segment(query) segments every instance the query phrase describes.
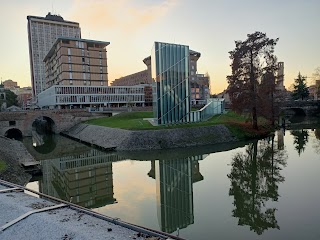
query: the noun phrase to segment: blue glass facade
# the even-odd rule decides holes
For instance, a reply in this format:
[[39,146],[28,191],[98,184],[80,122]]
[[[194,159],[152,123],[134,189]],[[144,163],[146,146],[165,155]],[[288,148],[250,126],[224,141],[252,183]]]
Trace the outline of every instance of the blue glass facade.
[[153,104],[154,116],[158,124],[170,124],[175,123],[190,122],[190,97],[189,70],[189,47],[182,45],[155,42],[151,55],[152,77],[154,79],[153,94]]

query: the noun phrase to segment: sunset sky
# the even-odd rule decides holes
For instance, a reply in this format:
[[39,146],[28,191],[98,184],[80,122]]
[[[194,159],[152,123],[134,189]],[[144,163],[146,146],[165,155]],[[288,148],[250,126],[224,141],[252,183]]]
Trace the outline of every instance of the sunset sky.
[[[2,80],[11,79],[18,82],[19,86],[31,86],[29,60],[27,32],[27,15],[44,16],[49,12],[59,14],[66,20],[80,22],[82,38],[112,42],[107,48],[108,52],[108,62],[109,82],[122,76],[146,69],[142,59],[150,55],[154,41],[158,41],[188,45],[194,50],[202,54],[198,62],[198,73],[204,73],[208,72],[211,78],[211,93],[218,93],[227,88],[226,75],[230,74],[230,61],[228,52],[235,48],[234,40],[245,40],[247,34],[256,31],[266,32],[269,38],[280,38],[275,50],[279,61],[283,61],[285,65],[285,84],[288,88],[293,82],[299,71],[310,78],[315,69],[320,66],[320,0],[271,0],[267,1],[255,0],[113,0],[14,0],[6,1],[2,0],[0,11],[0,27],[1,33],[0,56],[0,76]],[[311,77],[307,82],[311,84]]]

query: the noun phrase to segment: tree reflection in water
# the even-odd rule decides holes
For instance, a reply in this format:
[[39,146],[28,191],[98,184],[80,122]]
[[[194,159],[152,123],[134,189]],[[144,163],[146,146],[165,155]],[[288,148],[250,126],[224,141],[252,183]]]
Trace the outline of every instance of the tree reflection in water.
[[280,228],[275,217],[276,208],[268,208],[266,205],[268,200],[277,201],[279,197],[278,188],[278,184],[285,181],[280,172],[286,166],[287,156],[286,151],[275,147],[274,137],[270,137],[269,139],[251,142],[246,148],[245,153],[238,153],[233,157],[231,165],[232,166],[231,173],[227,175],[231,182],[231,186],[229,191],[229,195],[234,197],[234,204],[235,208],[232,212],[233,217],[239,218],[238,224],[242,226],[246,225],[250,226],[250,229],[260,235],[266,230],[270,228]]
[[306,146],[308,142],[308,139],[309,135],[308,130],[300,129],[302,130],[292,130],[291,133],[294,137],[294,142],[295,148],[300,156],[301,153],[304,152]]

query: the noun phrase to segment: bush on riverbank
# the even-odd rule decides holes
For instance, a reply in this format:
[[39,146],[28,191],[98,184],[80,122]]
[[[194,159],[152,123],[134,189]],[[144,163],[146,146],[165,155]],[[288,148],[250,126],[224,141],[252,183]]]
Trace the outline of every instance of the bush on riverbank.
[[112,117],[101,118],[97,119],[94,119],[84,122],[88,124],[93,125],[132,130],[153,130],[162,129],[185,128],[207,126],[211,126],[220,124],[224,124],[233,134],[236,137],[240,140],[261,137],[268,135],[272,129],[269,125],[265,119],[259,119],[259,130],[253,129],[249,120],[248,116],[240,115],[234,112],[229,112],[225,114],[217,115],[214,116],[207,121],[194,123],[184,124],[179,124],[164,126],[152,126],[150,122],[142,119],[147,118],[153,118],[153,112],[130,112],[128,113],[122,113]]

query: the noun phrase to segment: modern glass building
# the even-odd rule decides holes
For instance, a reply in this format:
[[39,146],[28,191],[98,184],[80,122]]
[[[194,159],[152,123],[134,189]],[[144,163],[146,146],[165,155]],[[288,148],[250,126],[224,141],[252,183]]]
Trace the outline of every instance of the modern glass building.
[[153,104],[154,116],[158,124],[168,124],[175,123],[190,122],[190,114],[191,109],[190,104],[190,88],[189,77],[190,73],[189,68],[189,47],[184,45],[170,44],[169,43],[155,42],[151,56],[152,78],[155,80],[153,88]]

